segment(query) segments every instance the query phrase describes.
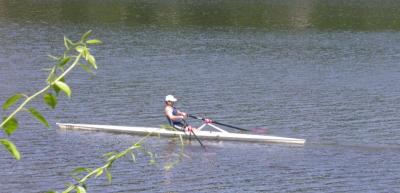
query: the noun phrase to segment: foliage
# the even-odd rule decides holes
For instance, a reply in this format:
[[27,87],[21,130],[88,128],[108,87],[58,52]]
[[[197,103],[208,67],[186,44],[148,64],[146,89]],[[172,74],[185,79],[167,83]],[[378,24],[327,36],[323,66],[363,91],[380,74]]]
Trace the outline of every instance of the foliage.
[[[112,180],[112,175],[110,171],[112,167],[114,162],[119,159],[126,156],[131,156],[132,161],[136,163],[136,155],[137,151],[141,151],[150,157],[149,163],[151,164],[155,163],[155,159],[154,154],[148,151],[141,145],[142,141],[148,137],[152,133],[150,133],[134,144],[128,148],[122,151],[118,152],[110,152],[103,155],[106,159],[105,164],[95,169],[80,167],[76,168],[72,173],[73,178],[77,181],[74,185],[70,183],[66,185],[69,186],[61,193],[68,193],[74,190],[78,193],[78,192],[85,193],[87,189],[87,181],[91,178],[97,178],[105,174],[110,184]],[[50,191],[54,193],[57,191]]]
[[[156,163],[155,157],[156,158],[155,154],[147,150],[142,146],[142,142],[153,133],[150,133],[144,137],[125,150],[118,152],[110,152],[103,155],[106,159],[105,164],[95,169],[92,169],[83,167],[79,167],[75,169],[72,173],[73,178],[75,179],[76,183],[72,184],[72,183],[67,184],[67,188],[61,193],[68,193],[75,190],[77,192],[87,192],[87,181],[91,178],[97,178],[105,174],[110,184],[112,180],[111,168],[114,162],[119,159],[123,157],[130,156],[133,162],[136,162],[137,152],[140,151],[146,155],[150,158],[149,163],[151,165]],[[179,135],[180,147],[181,152],[179,154],[179,158],[169,163],[167,163],[164,167],[165,170],[169,170],[173,168],[176,164],[180,163],[184,156],[188,156],[183,153],[184,147],[184,142],[182,136],[183,135]],[[162,125],[161,127],[165,129],[176,129],[168,125]],[[49,191],[49,193],[57,193],[57,191]]]
[[[62,91],[68,97],[72,97],[72,91],[65,78],[67,74],[77,66],[79,66],[89,73],[93,73],[93,69],[97,69],[96,59],[90,52],[89,46],[103,43],[99,40],[95,39],[88,39],[92,31],[87,31],[78,42],[74,42],[64,36],[64,45],[66,49],[60,57],[50,56],[57,63],[50,68],[47,80],[47,85],[43,88],[30,96],[23,93],[17,93],[7,99],[2,106],[4,111],[8,111],[12,107],[20,102],[19,106],[14,109],[7,117],[4,117],[0,125],[5,135],[10,136],[19,128],[19,124],[16,115],[22,111],[28,112],[34,118],[45,126],[50,128],[50,125],[44,116],[35,108],[29,105],[31,101],[39,97],[43,97],[43,103],[47,105],[52,109],[56,108],[58,101],[59,93]],[[149,164],[154,164],[156,155],[151,152],[146,150],[141,144],[144,139],[152,134],[149,134],[125,150],[118,152],[110,152],[104,155],[107,158],[105,164],[95,169],[80,167],[77,168],[71,173],[76,182],[68,184],[63,193],[75,192],[78,193],[86,193],[87,189],[87,181],[92,178],[96,178],[105,175],[111,184],[112,178],[111,169],[115,161],[123,157],[128,156],[136,163],[137,152],[139,151],[150,157]],[[0,142],[7,151],[17,160],[21,159],[21,155],[14,143],[6,138],[0,138]],[[179,159],[171,163],[167,164],[164,168],[168,170],[181,161],[183,156],[183,151],[184,145],[182,136],[178,135],[181,142],[181,151]],[[165,125],[161,127],[168,129],[175,129],[168,125]],[[56,191],[48,191],[48,193],[56,193]]]
[[[97,66],[95,58],[90,52],[89,46],[103,43],[99,40],[95,39],[88,39],[92,32],[89,31],[82,35],[80,41],[74,42],[64,36],[64,45],[66,49],[62,55],[57,57],[53,56],[49,57],[55,61],[55,65],[50,68],[46,86],[37,92],[29,96],[23,93],[18,93],[8,98],[2,106],[4,111],[8,111],[12,107],[22,100],[18,107],[13,110],[7,117],[4,117],[0,125],[5,135],[10,136],[20,127],[16,116],[20,111],[25,111],[32,115],[37,120],[45,126],[50,127],[49,123],[43,115],[35,107],[27,107],[31,101],[39,97],[43,97],[43,102],[51,108],[54,109],[57,105],[58,97],[60,91],[64,92],[68,97],[71,97],[72,93],[71,89],[67,83],[65,77],[69,73],[77,66],[81,66],[86,71],[92,73],[92,69],[97,69]],[[8,150],[15,159],[19,160],[21,157],[20,153],[14,143],[8,139],[3,137],[0,141],[4,148]]]
[[[116,152],[115,151],[107,153],[103,155],[106,159],[105,163],[101,166],[93,169],[82,167],[75,168],[72,173],[75,183],[66,183],[67,188],[61,193],[69,193],[74,191],[77,193],[86,193],[88,188],[87,183],[89,179],[93,178],[97,178],[103,175],[105,175],[110,184],[112,180],[111,170],[113,165],[118,159],[129,156],[132,161],[136,162],[137,153],[141,152],[150,158],[149,162],[150,166],[156,163],[156,158],[155,154],[145,149],[141,143],[153,133],[150,133],[144,137],[134,144],[126,149],[122,151]],[[179,155],[179,159],[175,160],[171,163],[167,163],[164,167],[165,170],[170,170],[183,159],[183,156],[187,156],[183,153],[184,147],[182,135],[179,135],[180,142],[181,146],[181,152]],[[53,190],[46,193],[59,193]]]

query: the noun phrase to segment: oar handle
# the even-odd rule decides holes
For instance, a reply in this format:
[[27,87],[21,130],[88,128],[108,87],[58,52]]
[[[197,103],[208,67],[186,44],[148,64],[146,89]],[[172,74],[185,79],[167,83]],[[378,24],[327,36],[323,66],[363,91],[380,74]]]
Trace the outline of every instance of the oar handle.
[[[250,131],[250,130],[238,127],[231,125],[226,124],[218,122],[213,120],[212,123],[228,127],[243,131]],[[191,114],[187,115],[192,118],[202,120],[203,120],[204,122],[205,118],[193,115],[189,115]]]
[[204,118],[196,116],[189,114],[188,115],[188,116],[195,119],[204,120]]

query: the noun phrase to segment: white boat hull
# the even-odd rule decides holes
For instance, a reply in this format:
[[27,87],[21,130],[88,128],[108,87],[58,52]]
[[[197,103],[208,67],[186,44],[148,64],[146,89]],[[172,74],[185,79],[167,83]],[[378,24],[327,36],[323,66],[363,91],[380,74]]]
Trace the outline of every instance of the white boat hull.
[[[100,131],[104,131],[124,133],[131,133],[135,134],[146,135],[150,133],[156,135],[168,137],[172,137],[181,135],[186,138],[190,136],[180,131],[175,131],[167,130],[162,128],[144,127],[134,127],[122,126],[102,125],[80,124],[56,123],[62,129],[81,130]],[[195,133],[198,138],[202,139],[221,140],[238,141],[257,142],[280,143],[304,144],[306,140],[302,139],[290,138],[266,135],[259,135],[249,134],[235,133],[215,131],[196,131]]]

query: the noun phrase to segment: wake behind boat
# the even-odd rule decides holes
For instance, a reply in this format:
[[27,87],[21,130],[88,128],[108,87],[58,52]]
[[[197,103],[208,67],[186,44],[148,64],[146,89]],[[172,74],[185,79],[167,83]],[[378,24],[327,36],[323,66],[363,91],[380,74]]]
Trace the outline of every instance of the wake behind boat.
[[[219,140],[238,141],[256,142],[277,143],[304,144],[306,140],[301,139],[281,137],[268,135],[258,135],[252,134],[234,133],[228,132],[210,123],[206,123],[201,126],[198,130],[194,132],[197,137],[201,139]],[[163,128],[147,127],[116,126],[110,125],[104,125],[82,124],[56,123],[61,129],[76,130],[104,131],[112,132],[127,133],[145,135],[149,134],[167,137],[175,137],[180,135],[185,138],[191,137],[189,133],[186,132],[169,130]],[[206,126],[210,126],[216,130],[209,131],[201,130]]]

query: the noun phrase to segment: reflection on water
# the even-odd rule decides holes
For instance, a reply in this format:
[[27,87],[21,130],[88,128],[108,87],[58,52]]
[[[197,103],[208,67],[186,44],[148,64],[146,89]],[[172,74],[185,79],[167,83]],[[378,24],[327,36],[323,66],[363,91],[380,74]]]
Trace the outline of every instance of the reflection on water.
[[305,29],[309,28],[323,30],[400,30],[400,12],[400,2],[395,0],[369,1],[353,0],[349,1],[341,0],[297,0],[293,1],[285,0],[278,0],[262,1],[258,0],[242,1],[221,0],[217,1],[190,1],[174,0],[162,1],[158,0],[146,1],[133,1],[123,0],[119,1],[103,0],[75,1],[33,1],[25,0],[19,1],[1,0],[0,5],[0,19],[4,21],[13,21],[25,23],[46,23],[51,24],[82,23],[126,25],[130,26],[145,25],[151,25],[175,27],[184,26],[221,27],[253,27],[269,29]]

